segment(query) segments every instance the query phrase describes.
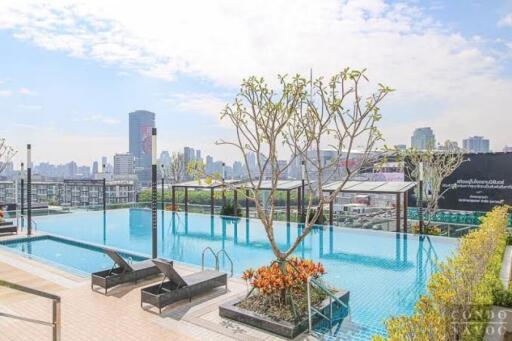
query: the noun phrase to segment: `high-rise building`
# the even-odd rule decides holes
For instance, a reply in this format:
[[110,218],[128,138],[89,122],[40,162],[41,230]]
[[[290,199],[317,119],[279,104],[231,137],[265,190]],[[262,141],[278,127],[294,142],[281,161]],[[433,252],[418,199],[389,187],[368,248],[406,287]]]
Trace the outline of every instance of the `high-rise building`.
[[192,148],[187,146],[185,147],[184,148],[184,163],[185,175],[188,176],[188,172],[187,170],[190,162],[195,160],[195,150]]
[[420,150],[432,149],[435,148],[436,144],[435,136],[432,129],[429,127],[419,128],[415,129],[412,137],[411,138],[411,147]]
[[214,164],[213,157],[207,154],[206,159],[205,171],[207,175],[211,175],[214,172],[213,167],[214,167],[213,164]]
[[77,162],[72,161],[67,164],[66,165],[66,176],[69,177],[75,177],[78,171],[78,167],[76,163]]
[[108,165],[108,158],[105,156],[103,156],[102,159],[102,170],[100,171],[105,172]]
[[167,151],[163,151],[160,153],[160,157],[159,162],[161,165],[168,166],[171,164],[172,160],[169,152]]
[[98,162],[96,161],[93,162],[92,171],[93,176],[94,174],[98,174],[99,169],[98,168]]
[[246,157],[247,161],[246,169],[250,170],[252,177],[259,176],[259,174],[257,175],[255,174],[256,170],[256,156],[253,152],[249,152]]
[[239,161],[235,161],[233,164],[233,178],[237,179],[241,179],[243,176],[243,166],[241,162]]
[[86,179],[90,177],[90,174],[91,170],[89,166],[79,166],[77,170],[78,172],[79,177],[82,178]]
[[128,153],[123,153],[125,154],[115,154],[114,157],[114,175],[116,175],[125,176],[134,174],[135,166],[134,156],[132,154]]
[[503,148],[503,152],[506,153],[511,153],[512,151],[512,146],[507,146],[507,145]]
[[490,143],[489,139],[486,139],[482,136],[474,136],[463,140],[463,147],[466,151],[474,153],[486,153],[490,151]]
[[143,110],[140,110],[129,113],[129,153],[132,154],[135,159],[135,170],[141,182],[146,183],[150,181],[151,175],[152,153],[152,130],[155,126],[155,113]]
[[195,160],[197,161],[202,162],[201,151],[202,150],[197,149],[199,150],[196,150]]

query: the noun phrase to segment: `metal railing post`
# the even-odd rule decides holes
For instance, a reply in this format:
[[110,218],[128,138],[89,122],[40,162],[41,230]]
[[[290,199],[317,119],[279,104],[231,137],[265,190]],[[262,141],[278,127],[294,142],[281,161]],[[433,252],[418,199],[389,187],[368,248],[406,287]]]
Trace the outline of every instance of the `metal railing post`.
[[312,320],[311,305],[311,301],[310,284],[311,278],[310,276],[307,280],[307,295],[308,313],[308,332],[311,333],[312,331]]
[[53,341],[60,341],[61,339],[61,304],[60,300],[53,300],[53,316],[52,320],[53,326],[53,338],[52,336]]

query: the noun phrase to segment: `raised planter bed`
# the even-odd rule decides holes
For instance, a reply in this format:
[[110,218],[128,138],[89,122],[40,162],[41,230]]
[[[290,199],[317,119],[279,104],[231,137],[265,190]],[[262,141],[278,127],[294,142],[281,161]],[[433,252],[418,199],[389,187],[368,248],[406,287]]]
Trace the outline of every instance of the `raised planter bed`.
[[[260,314],[238,307],[237,304],[246,297],[239,297],[221,305],[219,308],[219,315],[222,317],[234,320],[284,337],[292,339],[296,337],[308,329],[308,320],[307,316],[301,321],[296,324],[286,321],[272,319],[264,315]],[[334,294],[343,302],[348,305],[349,299],[349,291],[340,290]],[[320,306],[320,310],[326,315],[329,316],[329,298],[326,298]],[[315,315],[312,322],[317,322],[321,318]]]

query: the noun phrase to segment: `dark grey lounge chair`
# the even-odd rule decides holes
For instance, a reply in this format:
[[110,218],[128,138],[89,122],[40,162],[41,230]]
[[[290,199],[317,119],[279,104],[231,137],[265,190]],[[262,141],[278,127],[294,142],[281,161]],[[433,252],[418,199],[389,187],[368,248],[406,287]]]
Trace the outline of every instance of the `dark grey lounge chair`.
[[18,227],[13,224],[13,222],[3,221],[5,222],[0,222],[0,234],[7,233],[13,233],[17,234],[18,232]]
[[159,259],[153,259],[154,264],[158,267],[165,277],[160,284],[155,285],[141,289],[141,308],[144,303],[149,304],[158,308],[160,313],[163,308],[173,303],[181,300],[187,298],[191,301],[193,296],[203,293],[220,286],[225,286],[227,291],[227,274],[221,272],[210,270],[202,271],[182,277],[177,273],[173,267],[172,263]]
[[105,248],[104,251],[114,262],[114,266],[109,270],[105,270],[97,272],[91,274],[91,289],[94,289],[94,286],[99,286],[105,289],[105,295],[108,289],[121,284],[132,282],[136,282],[160,274],[160,270],[151,260],[147,260],[130,264],[125,261],[116,251]]

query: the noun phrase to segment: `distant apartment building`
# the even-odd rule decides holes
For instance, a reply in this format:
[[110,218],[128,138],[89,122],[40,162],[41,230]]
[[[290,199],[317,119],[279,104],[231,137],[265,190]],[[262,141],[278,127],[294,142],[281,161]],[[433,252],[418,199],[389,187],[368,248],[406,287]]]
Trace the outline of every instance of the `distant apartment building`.
[[172,159],[169,152],[167,151],[162,151],[160,154],[159,162],[161,165],[168,166],[171,164],[172,160]]
[[242,162],[239,161],[235,161],[233,164],[233,178],[238,179],[239,179],[243,178],[244,174],[243,170],[243,166]]
[[438,149],[447,151],[448,150],[458,150],[459,148],[459,146],[457,142],[456,141],[446,140],[443,145],[438,145]]
[[436,140],[433,131],[430,127],[419,128],[415,129],[411,138],[411,147],[418,150],[424,150],[428,149],[435,148],[436,144]]
[[404,144],[398,144],[394,146],[395,149],[400,150],[406,150],[407,148],[408,147]]
[[486,139],[482,136],[474,136],[463,140],[463,148],[467,151],[473,153],[485,153],[490,152],[490,143],[489,139]]
[[[103,182],[100,180],[86,180],[68,179],[68,180],[52,182],[48,181],[32,183],[32,203],[37,204],[61,205],[74,206],[85,206],[98,205],[103,203]],[[134,181],[106,181],[106,201],[108,204],[115,203],[125,203],[134,202],[136,198],[135,185]],[[0,204],[12,204],[21,202],[21,187],[17,181],[0,181]],[[27,198],[24,198],[25,203]]]
[[96,161],[93,162],[92,171],[92,175],[98,174],[99,170],[98,166],[98,162]]
[[503,148],[503,152],[506,153],[512,153],[512,146],[507,146],[507,145]]
[[133,175],[135,172],[135,162],[134,157],[132,154],[128,153],[125,153],[121,154],[115,154],[114,157],[114,175],[117,176],[126,176]]
[[129,113],[129,153],[132,154],[135,159],[135,171],[138,176],[140,181],[144,183],[149,183],[151,178],[152,150],[152,130],[155,126],[155,113],[143,110],[139,110]]

